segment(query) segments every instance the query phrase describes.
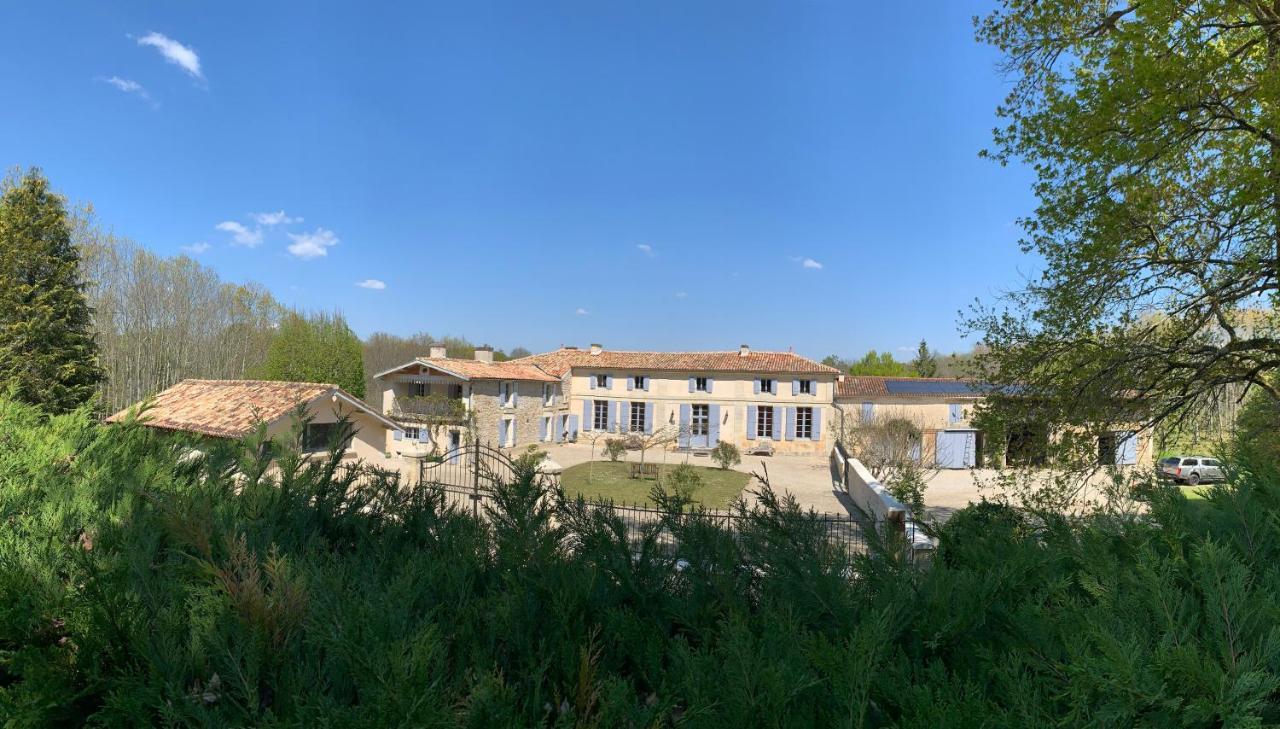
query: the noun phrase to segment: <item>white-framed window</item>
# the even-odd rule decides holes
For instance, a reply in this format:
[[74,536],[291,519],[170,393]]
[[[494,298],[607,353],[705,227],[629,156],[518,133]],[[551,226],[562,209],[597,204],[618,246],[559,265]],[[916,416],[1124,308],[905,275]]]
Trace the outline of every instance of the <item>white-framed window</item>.
[[427,397],[430,393],[430,384],[425,382],[413,382],[410,386],[410,392],[411,396],[420,397]]
[[774,392],[774,380],[770,379],[760,379],[760,393],[773,394]]
[[632,378],[632,388],[635,390],[645,390],[645,376],[641,375],[633,375]]
[[515,404],[515,383],[510,381],[502,381],[499,388],[500,402],[501,407],[513,407]]
[[691,434],[694,436],[704,436],[709,435],[710,429],[709,404],[693,404],[691,407]]
[[604,374],[596,374],[595,376],[596,389],[608,389],[608,376]]
[[756,417],[756,433],[758,437],[767,438],[772,438],[773,434],[774,418],[774,408],[770,406],[762,406],[757,408]]
[[799,381],[799,390],[800,394],[810,395],[814,393],[814,381],[810,379],[803,379]]
[[511,417],[504,418],[505,426],[505,437],[506,443],[504,443],[504,447],[514,447],[516,444],[515,419]]
[[551,383],[544,383],[543,390],[543,397],[544,405],[549,406],[553,405],[555,401],[555,385]]
[[408,440],[420,440],[420,429],[417,427],[405,427],[403,430],[404,433],[403,437]]
[[543,440],[549,442],[554,439],[553,422],[553,417],[549,415],[543,417],[543,428],[542,430],[544,435]]
[[647,402],[631,402],[629,410],[629,430],[632,432],[644,432],[645,428]]
[[707,392],[708,386],[708,377],[695,377],[695,391],[700,392]]
[[593,400],[592,421],[592,426],[593,430],[602,431],[607,431],[609,426],[608,421],[609,402],[604,400]]
[[796,412],[795,435],[796,439],[811,439],[813,431],[813,407],[797,407]]

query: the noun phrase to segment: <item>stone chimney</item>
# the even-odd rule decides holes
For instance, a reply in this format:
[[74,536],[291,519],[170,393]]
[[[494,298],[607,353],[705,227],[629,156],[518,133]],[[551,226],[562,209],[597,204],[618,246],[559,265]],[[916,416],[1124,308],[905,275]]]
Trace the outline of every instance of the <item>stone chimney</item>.
[[476,348],[474,352],[474,357],[476,361],[491,363],[494,361],[494,354],[492,348]]
[[590,355],[594,356],[598,356],[602,352],[603,348],[601,344],[597,343],[592,343],[590,346]]
[[741,344],[739,353],[740,357],[747,357],[750,353],[750,349],[748,344]]
[[434,359],[441,359],[447,357],[447,349],[443,346],[431,346],[429,349],[429,358]]

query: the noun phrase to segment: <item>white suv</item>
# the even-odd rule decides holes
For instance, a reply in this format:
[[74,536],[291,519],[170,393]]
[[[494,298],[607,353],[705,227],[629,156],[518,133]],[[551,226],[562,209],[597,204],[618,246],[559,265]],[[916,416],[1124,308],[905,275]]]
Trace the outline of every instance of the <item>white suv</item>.
[[1198,456],[1172,456],[1160,460],[1158,464],[1158,470],[1161,476],[1171,479],[1176,482],[1192,485],[1209,482],[1225,480],[1225,475],[1220,462],[1214,458]]

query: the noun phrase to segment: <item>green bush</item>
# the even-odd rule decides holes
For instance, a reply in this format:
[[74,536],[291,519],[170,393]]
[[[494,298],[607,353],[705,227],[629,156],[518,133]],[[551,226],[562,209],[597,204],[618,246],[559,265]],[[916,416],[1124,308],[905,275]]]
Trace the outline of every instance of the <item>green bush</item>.
[[711,458],[718,464],[720,468],[726,470],[733,466],[741,463],[741,456],[738,448],[733,444],[726,441],[721,441],[711,451]]
[[616,462],[620,460],[625,453],[626,448],[624,440],[620,438],[608,438],[605,442],[605,452],[611,462]]
[[664,483],[675,494],[684,499],[692,499],[703,484],[702,476],[695,467],[682,463],[671,468],[667,473],[664,479]]
[[904,562],[892,542],[855,557],[830,546],[823,523],[764,486],[731,534],[668,491],[656,494],[671,513],[632,541],[617,515],[548,492],[527,468],[498,488],[479,520],[429,490],[407,488],[394,474],[344,471],[337,454],[312,463],[280,450],[279,472],[267,468],[255,443],[196,442],[131,424],[101,428],[85,413],[52,417],[0,400],[0,722],[8,726],[761,726],[1255,726],[1280,722],[1280,571],[1280,488],[1274,463],[1244,463],[1237,484],[1215,488],[1193,509],[1173,491],[1159,492],[1142,518],[1107,513],[1078,520],[984,504],[960,511],[938,532],[939,552],[926,569]]

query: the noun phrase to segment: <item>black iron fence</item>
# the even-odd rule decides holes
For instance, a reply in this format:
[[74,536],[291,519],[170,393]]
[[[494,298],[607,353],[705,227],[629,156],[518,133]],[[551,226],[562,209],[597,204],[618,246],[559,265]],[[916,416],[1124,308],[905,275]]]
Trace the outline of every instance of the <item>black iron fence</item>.
[[[493,503],[493,492],[498,485],[510,482],[516,472],[513,461],[498,449],[483,444],[469,444],[448,452],[438,459],[421,463],[417,487],[438,489],[447,503],[470,512],[479,519]],[[609,513],[621,522],[629,540],[637,543],[648,534],[661,545],[674,548],[678,545],[669,525],[698,520],[737,535],[751,516],[737,511],[696,509],[690,512],[675,514],[653,505],[587,501],[583,504],[590,510]],[[898,520],[876,520],[852,515],[812,513],[806,515],[803,528],[819,530],[830,544],[853,554],[866,553],[873,540],[904,545],[909,555],[914,557],[921,546],[929,542],[925,535],[916,533],[919,528],[915,523]],[[549,484],[555,482],[556,476],[544,475]]]

